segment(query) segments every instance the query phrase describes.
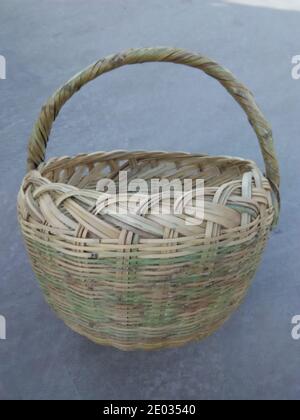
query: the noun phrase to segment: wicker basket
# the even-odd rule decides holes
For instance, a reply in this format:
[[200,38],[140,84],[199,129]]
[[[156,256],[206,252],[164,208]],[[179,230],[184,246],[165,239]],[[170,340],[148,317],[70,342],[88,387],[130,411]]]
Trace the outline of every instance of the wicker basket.
[[[161,47],[129,50],[98,61],[71,79],[52,96],[43,107],[30,139],[28,161],[28,172],[23,181],[18,198],[18,213],[20,223],[33,268],[48,302],[57,314],[70,328],[97,343],[111,345],[123,350],[140,349],[155,349],[175,346],[206,337],[222,325],[240,304],[245,295],[259,263],[270,230],[277,221],[279,212],[279,169],[274,149],[271,129],[256,104],[251,93],[227,70],[208,58],[179,49]],[[251,161],[230,157],[211,157],[198,154],[138,151],[134,152],[123,151],[103,152],[45,160],[45,152],[52,125],[64,103],[84,85],[102,74],[127,64],[157,62],[177,63],[200,69],[220,82],[245,111],[258,138],[266,167],[266,174],[262,175],[256,164]],[[100,193],[95,189],[100,178],[116,180],[120,171],[126,171],[129,179],[142,178],[148,183],[152,179],[204,179],[204,222],[196,224],[186,223],[192,216],[185,207],[182,214],[155,215],[142,212],[117,215],[111,214],[104,206],[100,212],[97,206]]]

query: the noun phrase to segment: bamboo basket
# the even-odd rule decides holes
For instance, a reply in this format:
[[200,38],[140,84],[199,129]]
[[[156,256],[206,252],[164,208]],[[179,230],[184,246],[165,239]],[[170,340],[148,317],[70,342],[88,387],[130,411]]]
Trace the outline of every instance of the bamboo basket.
[[[110,345],[123,350],[142,349],[156,349],[182,345],[188,342],[205,338],[221,326],[242,302],[260,261],[270,230],[277,222],[279,211],[279,168],[274,149],[271,129],[255,102],[251,92],[226,69],[204,56],[179,49],[160,47],[159,48],[133,49],[101,59],[75,76],[59,89],[45,104],[34,127],[29,143],[27,172],[18,194],[18,217],[32,266],[47,301],[59,317],[73,330],[99,344]],[[264,176],[254,162],[234,157],[212,156],[179,152],[114,151],[55,158],[45,161],[45,152],[52,125],[63,105],[84,85],[102,74],[125,65],[148,62],[165,62],[178,63],[202,70],[220,82],[244,110],[257,136],[264,159],[266,171]],[[185,207],[182,214],[154,215],[141,212],[115,216],[104,208],[99,212],[96,205],[100,193],[96,190],[97,182],[102,178],[116,180],[120,171],[126,171],[130,179],[141,178],[148,182],[152,179],[204,179],[204,219],[202,223],[190,225],[186,223],[191,214]]]

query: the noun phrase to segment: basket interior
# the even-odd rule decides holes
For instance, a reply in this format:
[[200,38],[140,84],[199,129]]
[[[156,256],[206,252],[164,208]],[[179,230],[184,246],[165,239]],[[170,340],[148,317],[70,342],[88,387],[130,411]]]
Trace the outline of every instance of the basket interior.
[[138,177],[150,182],[152,178],[166,179],[170,180],[175,179],[203,179],[206,187],[219,186],[231,181],[242,177],[244,173],[251,171],[254,166],[258,170],[254,162],[242,159],[223,156],[218,157],[203,155],[195,155],[179,154],[178,158],[170,153],[159,153],[143,152],[142,156],[138,153],[123,159],[108,158],[103,160],[102,155],[97,159],[97,154],[89,159],[81,155],[69,158],[55,159],[48,161],[44,167],[42,167],[41,174],[52,182],[64,183],[75,186],[81,189],[96,189],[98,181],[102,178],[109,178],[118,182],[118,176],[120,171],[126,171],[128,176],[128,182]]

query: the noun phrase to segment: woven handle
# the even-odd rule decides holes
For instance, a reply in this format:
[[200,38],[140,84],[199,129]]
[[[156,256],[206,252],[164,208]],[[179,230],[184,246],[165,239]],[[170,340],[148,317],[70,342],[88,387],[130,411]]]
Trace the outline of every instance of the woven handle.
[[270,182],[276,194],[279,202],[279,184],[280,180],[279,167],[274,148],[271,128],[256,103],[250,91],[234,77],[232,73],[212,60],[203,56],[180,49],[163,47],[156,48],[132,49],[115,55],[109,56],[96,62],[72,78],[53,95],[42,108],[40,115],[35,125],[29,142],[27,171],[37,168],[40,163],[44,161],[46,148],[52,125],[62,107],[68,99],[84,85],[102,74],[125,65],[148,62],[169,62],[182,64],[202,70],[207,74],[218,80],[234,98],[245,111],[252,126],[258,138],[264,159],[266,170],[266,175]]

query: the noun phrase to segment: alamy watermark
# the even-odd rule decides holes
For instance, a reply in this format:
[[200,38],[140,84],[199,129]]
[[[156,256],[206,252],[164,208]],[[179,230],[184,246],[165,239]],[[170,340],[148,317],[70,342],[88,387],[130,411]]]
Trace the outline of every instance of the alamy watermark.
[[292,62],[293,65],[292,70],[292,78],[295,80],[299,80],[300,78],[300,55],[295,55],[294,57],[293,55]]
[[4,56],[2,55],[0,55],[0,80],[3,79],[3,80],[6,79],[6,60]]
[[0,315],[0,340],[6,340],[6,320],[4,316]]
[[300,315],[295,315],[292,319],[292,325],[294,326],[292,330],[292,338],[295,340],[300,340]]
[[104,178],[99,181],[96,188],[99,193],[96,208],[97,213],[112,215],[144,215],[148,214],[155,215],[182,215],[188,225],[198,225],[203,222],[204,214],[204,180],[200,179],[165,179],[159,179],[153,178],[148,180],[135,178],[128,182],[128,175],[127,171],[120,171],[117,181],[109,178]]

